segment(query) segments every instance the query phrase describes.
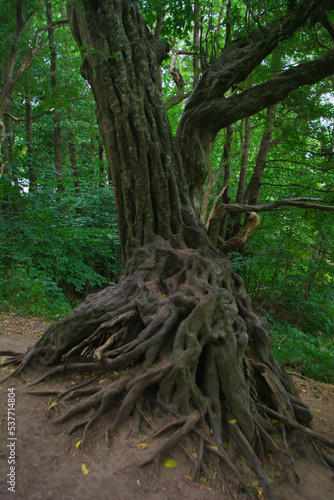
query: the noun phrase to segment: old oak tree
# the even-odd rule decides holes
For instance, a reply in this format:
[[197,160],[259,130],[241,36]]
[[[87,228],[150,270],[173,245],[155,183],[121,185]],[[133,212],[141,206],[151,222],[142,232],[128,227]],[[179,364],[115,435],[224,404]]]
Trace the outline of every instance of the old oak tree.
[[[297,63],[257,85],[238,88],[277,47],[304,26],[322,26],[333,40],[334,26],[327,15],[334,6],[331,0],[288,2],[284,15],[269,22],[254,16],[251,31],[230,43],[209,61],[202,59],[202,75],[188,99],[174,137],[168,118],[161,93],[161,63],[168,57],[169,45],[158,36],[158,30],[146,25],[139,0],[84,0],[68,3],[68,18],[73,36],[82,53],[81,75],[89,82],[95,98],[97,119],[103,139],[115,192],[123,266],[120,283],[90,296],[68,316],[51,326],[22,360],[18,371],[31,364],[56,365],[49,373],[70,369],[102,370],[109,375],[108,382],[74,389],[71,395],[82,399],[56,418],[59,424],[77,415],[85,415],[83,442],[91,425],[107,411],[116,411],[113,423],[106,431],[107,441],[130,416],[138,414],[145,420],[145,412],[164,411],[169,420],[156,434],[158,445],[147,461],[158,460],[189,434],[198,446],[198,469],[204,458],[224,466],[224,474],[235,476],[246,496],[253,497],[223,445],[230,440],[256,472],[267,498],[275,498],[264,471],[266,451],[276,457],[278,465],[294,479],[292,438],[306,448],[314,446],[319,460],[332,463],[322,447],[334,445],[311,430],[312,415],[299,396],[293,382],[272,356],[267,323],[255,314],[240,277],[234,272],[228,257],[228,251],[245,241],[257,224],[259,211],[285,205],[334,210],[329,206],[299,199],[279,201],[275,206],[218,205],[207,230],[199,220],[200,203],[206,175],[205,155],[219,131],[241,119],[275,105],[301,86],[313,84],[334,73],[334,48],[323,48],[318,58]],[[231,241],[224,241],[220,229],[230,211],[247,213],[245,225]],[[276,419],[282,438],[280,445],[271,437],[276,431],[271,420]]]

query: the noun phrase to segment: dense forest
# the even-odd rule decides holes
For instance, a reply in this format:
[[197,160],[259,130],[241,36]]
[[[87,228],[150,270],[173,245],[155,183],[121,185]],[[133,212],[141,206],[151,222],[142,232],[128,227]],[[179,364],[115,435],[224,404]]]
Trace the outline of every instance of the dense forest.
[[[55,319],[64,315],[87,294],[118,281],[121,264],[113,190],[102,141],[96,121],[94,101],[90,87],[80,75],[81,56],[68,27],[65,2],[18,2],[1,2],[1,180],[0,184],[1,308]],[[245,202],[265,204],[282,199],[313,199],[331,203],[334,195],[333,76],[314,84],[299,88],[274,106],[234,123],[218,134],[205,158],[208,174],[201,201],[200,214],[206,224],[213,205]],[[228,254],[235,269],[242,277],[256,307],[272,322],[276,332],[274,347],[283,360],[302,365],[306,371],[314,376],[330,378],[331,357],[325,351],[331,351],[334,316],[334,298],[333,217],[330,212],[282,206],[270,211],[260,212],[260,223],[249,240]],[[229,40],[242,36],[257,23],[262,9],[261,20],[277,9],[286,9],[280,2],[257,2],[248,10],[246,2],[216,2],[168,2],[155,2],[153,10],[144,2],[144,15],[153,26],[164,9],[168,16],[161,27],[161,35],[170,45],[169,58],[162,63],[162,88],[166,109],[175,132],[187,98],[198,81],[205,62],[213,58]],[[298,57],[306,61],[314,54],[319,55],[330,42],[331,30],[307,25],[290,39],[280,43],[276,52],[247,79],[235,86],[231,93],[240,92],[294,63],[294,52],[298,46]],[[232,214],[228,219],[224,230],[233,236],[243,223],[241,214]],[[287,335],[293,340],[294,350],[286,339]]]
[[[275,0],[179,1],[75,0],[63,1],[18,0],[1,4],[0,193],[1,309],[57,320],[20,362],[18,372],[30,364],[53,365],[63,361],[68,369],[83,369],[76,356],[86,357],[85,369],[114,372],[116,377],[56,419],[61,424],[76,415],[97,408],[84,427],[83,443],[90,427],[115,400],[118,412],[106,432],[107,440],[136,409],[158,404],[177,419],[169,425],[178,427],[150,460],[159,459],[185,435],[200,429],[201,437],[211,435],[220,457],[237,478],[247,497],[247,487],[224,450],[223,437],[229,434],[259,476],[266,498],[275,498],[257,457],[267,448],[282,456],[270,435],[273,426],[266,417],[282,419],[282,446],[293,462],[285,430],[308,428],[312,417],[278,360],[308,376],[333,382],[334,273],[333,230],[334,175],[334,48],[334,14],[331,1],[300,0],[283,2]],[[318,457],[330,464],[327,454],[319,448]]]

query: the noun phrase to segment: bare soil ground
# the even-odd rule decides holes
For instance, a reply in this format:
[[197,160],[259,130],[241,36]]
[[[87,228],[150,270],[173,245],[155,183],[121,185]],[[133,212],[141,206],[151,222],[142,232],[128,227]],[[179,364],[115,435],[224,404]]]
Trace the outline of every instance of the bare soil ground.
[[[36,373],[29,370],[19,377],[15,376],[0,384],[0,498],[4,500],[15,498],[21,500],[51,499],[56,500],[83,500],[87,499],[102,500],[198,500],[215,498],[220,499],[229,498],[202,476],[197,484],[191,481],[191,464],[181,450],[176,450],[169,457],[179,464],[172,469],[161,464],[159,469],[138,467],[151,445],[147,435],[129,435],[129,428],[123,428],[113,439],[109,450],[105,445],[103,431],[110,417],[106,416],[101,419],[102,426],[97,424],[90,431],[84,448],[76,446],[82,436],[82,428],[69,435],[68,432],[74,422],[57,426],[52,423],[52,416],[57,413],[57,408],[48,409],[52,403],[52,395],[40,396],[27,394],[25,385],[36,378]],[[272,486],[279,500],[332,500],[334,496],[334,476],[330,470],[305,460],[302,455],[294,462],[300,479],[299,491],[294,490],[284,478],[272,477]],[[293,377],[303,399],[312,409],[314,416],[314,429],[330,438],[334,436],[334,386]],[[47,325],[39,319],[0,314],[0,350],[23,352],[41,336]],[[72,387],[82,382],[84,375],[72,373],[54,377],[33,387],[34,391],[49,389],[59,390]],[[15,436],[10,437],[8,433],[8,391],[11,387],[15,389]],[[10,467],[8,461],[15,458],[15,492],[9,491]],[[253,490],[258,499],[263,498],[261,491],[254,480]],[[0,371],[1,380],[11,371],[3,367]],[[334,458],[333,451],[325,450]]]

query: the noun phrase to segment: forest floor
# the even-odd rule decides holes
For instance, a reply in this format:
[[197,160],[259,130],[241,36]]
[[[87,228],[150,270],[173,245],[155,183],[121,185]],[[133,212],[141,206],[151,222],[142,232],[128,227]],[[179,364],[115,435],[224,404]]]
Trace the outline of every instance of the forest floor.
[[[221,499],[228,498],[202,476],[198,484],[191,481],[190,463],[181,450],[171,453],[170,457],[179,464],[174,468],[166,468],[162,463],[159,470],[138,467],[150,444],[146,435],[129,436],[129,428],[122,428],[113,439],[109,450],[105,446],[103,429],[107,426],[108,416],[102,417],[102,426],[96,425],[89,431],[84,448],[76,447],[82,436],[82,428],[71,434],[66,433],[74,424],[53,425],[47,411],[52,401],[52,396],[35,396],[26,393],[25,385],[36,378],[36,372],[26,371],[20,376],[10,378],[0,385],[0,499],[34,500],[50,498],[54,500],[158,500],[202,500],[214,498]],[[300,478],[299,493],[292,489],[290,484],[278,477],[272,480],[272,486],[279,500],[332,500],[334,496],[334,476],[330,470],[306,461],[301,457],[295,461],[296,470]],[[310,407],[314,416],[314,429],[330,438],[334,436],[334,385],[293,377],[302,398]],[[0,350],[23,352],[41,336],[47,325],[39,319],[0,314]],[[58,390],[73,386],[82,381],[82,375],[72,373],[56,376],[31,388],[36,391],[48,388]],[[8,391],[11,387],[15,389],[15,440],[9,439],[8,432],[7,405]],[[8,490],[9,458],[15,458],[16,463],[15,476],[15,494]],[[254,482],[253,490],[258,499],[264,498]],[[0,368],[0,379],[9,373],[9,368]],[[334,458],[333,451],[328,454]]]

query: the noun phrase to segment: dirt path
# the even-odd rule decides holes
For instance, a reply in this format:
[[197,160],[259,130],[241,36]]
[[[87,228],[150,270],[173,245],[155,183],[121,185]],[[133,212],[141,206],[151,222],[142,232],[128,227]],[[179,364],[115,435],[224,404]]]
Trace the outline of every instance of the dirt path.
[[[98,425],[91,430],[84,448],[76,447],[82,436],[82,428],[70,434],[66,432],[73,426],[73,422],[59,426],[52,425],[52,419],[47,417],[48,409],[52,403],[52,395],[42,396],[27,394],[25,385],[36,378],[36,373],[27,370],[22,376],[9,379],[0,385],[0,499],[29,500],[45,499],[62,500],[178,500],[225,499],[225,496],[202,478],[199,484],[192,483],[190,465],[181,451],[172,453],[171,458],[179,463],[175,468],[160,467],[160,471],[143,469],[137,467],[146,451],[146,447],[149,443],[145,434],[129,438],[129,429],[122,429],[112,442],[111,450],[105,447],[103,432]],[[306,462],[302,457],[296,461],[296,469],[301,479],[299,493],[279,478],[273,479],[273,487],[279,500],[332,500],[334,496],[334,475],[317,465]],[[332,438],[334,434],[334,386],[295,378],[295,382],[303,399],[312,409],[314,416],[314,429]],[[24,351],[38,339],[47,326],[38,319],[29,319],[0,314],[0,350]],[[31,390],[70,388],[82,381],[82,376],[74,373],[41,383]],[[7,415],[8,391],[11,387],[15,389],[15,436],[8,436],[8,419]],[[6,475],[10,473],[9,458],[15,459],[15,478]],[[8,491],[10,479],[15,479],[15,493]],[[9,372],[4,367],[0,372],[1,379]],[[57,409],[51,408],[50,413],[56,414]],[[107,425],[108,417],[103,417],[105,421],[103,428]]]

